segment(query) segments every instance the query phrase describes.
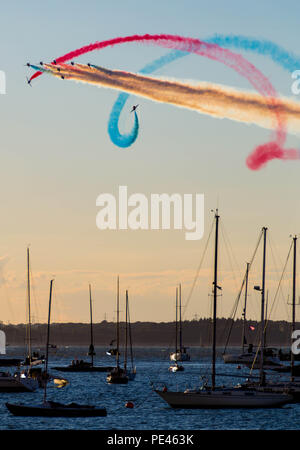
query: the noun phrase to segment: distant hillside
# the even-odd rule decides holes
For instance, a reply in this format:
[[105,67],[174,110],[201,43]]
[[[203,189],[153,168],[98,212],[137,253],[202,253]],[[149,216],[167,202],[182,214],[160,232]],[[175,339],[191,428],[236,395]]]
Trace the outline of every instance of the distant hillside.
[[[149,322],[136,322],[131,325],[134,346],[167,346],[174,345],[175,341],[175,322],[163,322],[159,323]],[[89,324],[83,323],[55,323],[51,325],[51,343],[59,345],[88,345],[90,336],[90,328]],[[206,346],[211,344],[211,319],[200,319],[200,320],[184,321],[182,325],[183,329],[183,341],[186,346]],[[229,345],[241,345],[242,329],[242,321],[237,319],[234,323],[228,319],[218,319],[217,324],[217,345],[223,346],[227,340],[229,329],[232,324],[232,330]],[[278,345],[285,346],[290,344],[290,336],[291,324],[285,321],[269,321],[267,331],[267,341],[268,345]],[[116,334],[116,324],[112,322],[102,321],[103,322],[94,324],[94,339],[95,345],[109,345],[110,341],[114,339]],[[6,325],[2,324],[0,327],[6,334],[7,344],[12,345],[24,345],[26,333],[26,325],[22,324],[14,325]],[[32,327],[32,339],[33,345],[45,345],[47,324],[34,324]],[[259,326],[258,323],[254,321],[247,322],[247,342],[258,343]],[[121,343],[124,333],[124,323],[120,323],[120,329]],[[255,331],[250,330],[249,326],[255,327]],[[300,323],[298,323],[295,329],[300,329]]]

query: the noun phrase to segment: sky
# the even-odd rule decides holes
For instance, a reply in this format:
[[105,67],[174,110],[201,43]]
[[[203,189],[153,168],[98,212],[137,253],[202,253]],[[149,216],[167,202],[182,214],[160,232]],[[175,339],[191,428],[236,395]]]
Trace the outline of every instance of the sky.
[[[223,233],[220,240],[220,283],[223,289],[218,301],[218,316],[230,316],[246,266],[253,253],[261,228],[267,225],[271,245],[267,254],[267,288],[272,302],[293,235],[300,232],[299,187],[300,161],[273,161],[260,171],[250,171],[244,161],[254,147],[270,139],[270,131],[255,126],[210,117],[191,111],[134,97],[129,100],[121,117],[120,127],[123,131],[130,130],[133,118],[129,111],[133,104],[139,103],[140,135],[131,148],[121,149],[112,143],[107,132],[107,122],[118,92],[43,76],[33,82],[31,89],[26,83],[26,77],[32,74],[26,63],[50,62],[56,57],[89,43],[132,34],[165,33],[204,39],[216,34],[235,34],[268,39],[299,56],[299,21],[300,5],[298,1],[199,1],[90,1],[40,2],[36,0],[2,2],[0,20],[0,68],[6,75],[6,95],[0,95],[0,144],[2,160],[0,167],[0,201],[1,207],[0,236],[0,272],[1,320],[6,323],[20,323],[26,321],[26,247],[30,246],[32,282],[32,311],[34,322],[45,322],[47,315],[49,283],[54,276],[53,322],[89,322],[88,283],[92,285],[95,321],[114,320],[116,315],[116,278],[120,275],[121,314],[124,313],[125,289],[129,290],[132,321],[169,321],[175,318],[175,287],[181,282],[185,318],[206,317],[211,313],[212,243],[208,247],[193,295],[187,303],[197,268],[202,257],[214,216],[211,210],[219,208]],[[142,193],[149,197],[152,193],[205,194],[205,230],[202,240],[186,241],[182,230],[99,230],[96,226],[96,199],[100,193],[117,194],[120,185],[128,186],[128,193]],[[156,76],[216,83],[251,91],[247,81],[219,63],[194,55],[190,55],[164,67]],[[78,58],[81,63],[91,62],[107,68],[138,72],[144,65],[165,54],[167,50],[139,44],[127,44]],[[267,58],[248,53],[241,53],[270,79],[279,94],[300,101],[291,91],[292,76]],[[250,275],[249,317],[259,318],[259,295],[251,287],[261,282],[261,256],[260,252]],[[290,320],[290,264],[284,290],[270,317],[277,320]],[[287,147],[299,148],[299,136],[288,135]]]

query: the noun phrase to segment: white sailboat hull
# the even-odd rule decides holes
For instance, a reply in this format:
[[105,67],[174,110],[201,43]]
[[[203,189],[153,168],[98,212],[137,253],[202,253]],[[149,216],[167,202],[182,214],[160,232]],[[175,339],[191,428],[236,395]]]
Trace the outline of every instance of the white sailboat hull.
[[254,408],[266,408],[279,407],[285,404],[292,402],[293,398],[287,394],[279,394],[255,392],[250,391],[238,392],[237,390],[209,391],[196,391],[174,392],[154,390],[156,393],[173,408]]

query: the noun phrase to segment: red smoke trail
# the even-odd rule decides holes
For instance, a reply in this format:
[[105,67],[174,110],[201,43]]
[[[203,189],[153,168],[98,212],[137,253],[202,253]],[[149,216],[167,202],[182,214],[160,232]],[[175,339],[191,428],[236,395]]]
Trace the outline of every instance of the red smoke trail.
[[295,149],[283,149],[275,142],[271,142],[269,143],[260,145],[255,149],[253,153],[248,156],[246,161],[248,168],[253,169],[251,170],[256,170],[266,165],[267,162],[273,159],[290,160],[297,160],[300,158],[300,154],[299,150]]
[[[123,43],[136,42],[151,43],[166,48],[170,48],[197,54],[222,63],[233,69],[242,76],[247,79],[250,83],[261,95],[265,97],[269,105],[274,111],[277,123],[276,130],[276,136],[274,142],[261,145],[248,157],[247,162],[248,167],[253,170],[259,169],[270,160],[275,158],[284,159],[294,159],[295,150],[293,154],[288,150],[282,148],[286,136],[285,121],[283,115],[280,111],[280,100],[278,100],[276,91],[267,78],[252,64],[240,55],[234,53],[227,49],[222,48],[215,44],[207,43],[196,39],[164,34],[156,35],[135,35],[124,37],[120,37],[109,40],[98,42],[79,48],[60,57],[55,60],[57,64],[65,62],[87,53]],[[31,78],[31,80],[38,77],[43,72],[36,72]]]

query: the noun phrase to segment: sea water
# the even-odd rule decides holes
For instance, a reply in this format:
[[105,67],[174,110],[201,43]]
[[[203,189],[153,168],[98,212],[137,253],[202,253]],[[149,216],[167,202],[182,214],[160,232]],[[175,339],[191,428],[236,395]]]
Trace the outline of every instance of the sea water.
[[[54,371],[51,367],[68,365],[74,359],[89,360],[86,347],[61,347],[56,350],[50,350],[49,373],[66,377],[70,384],[63,388],[57,388],[52,382],[47,386],[47,399],[64,403],[74,402],[107,408],[107,417],[83,418],[64,418],[18,417],[12,415],[5,406],[5,402],[33,405],[41,404],[44,390],[40,389],[32,393],[0,393],[0,430],[151,430],[282,430],[300,430],[300,404],[290,404],[280,408],[268,409],[229,409],[205,410],[171,409],[153,390],[153,385],[161,388],[164,384],[170,389],[182,389],[199,387],[205,380],[209,380],[211,359],[210,352],[208,348],[190,348],[191,361],[183,363],[185,371],[174,373],[169,372],[169,348],[136,348],[134,352],[137,374],[135,380],[125,385],[111,385],[106,382],[106,373],[71,373]],[[224,364],[220,354],[217,359],[217,373],[228,375],[234,374],[236,377],[220,375],[216,377],[218,385],[232,386],[243,381],[242,375],[249,374],[249,368],[238,369],[236,365]],[[95,365],[114,365],[114,358],[106,355],[105,348],[96,348]],[[10,346],[7,353],[9,357],[23,356],[22,349]],[[125,407],[127,401],[133,402],[135,408],[131,409]],[[3,370],[14,370],[14,368],[3,368]]]

